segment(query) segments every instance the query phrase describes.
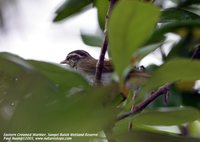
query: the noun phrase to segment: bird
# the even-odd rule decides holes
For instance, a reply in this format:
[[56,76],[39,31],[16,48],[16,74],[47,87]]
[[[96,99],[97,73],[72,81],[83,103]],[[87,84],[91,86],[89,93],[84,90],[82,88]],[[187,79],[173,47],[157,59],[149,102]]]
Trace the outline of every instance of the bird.
[[[66,64],[70,66],[71,68],[80,73],[92,84],[93,84],[95,79],[96,65],[98,61],[98,60],[93,57],[87,52],[83,50],[77,50],[70,52],[64,60],[59,63],[62,64]],[[102,82],[104,85],[109,84],[112,80],[112,76],[114,69],[111,60],[105,60],[102,72]]]
[[[71,52],[70,52],[64,60],[59,63],[64,64],[66,64],[70,66],[73,69],[77,71],[83,75],[84,76],[85,76],[88,81],[93,84],[95,79],[96,65],[98,61],[98,60],[93,57],[87,52],[83,50],[75,50]],[[113,81],[113,76],[114,68],[111,60],[104,60],[104,63],[102,73],[102,78],[101,80],[104,85],[108,84]],[[125,82],[130,82],[131,78],[137,78],[135,77],[145,78],[149,78],[150,76],[150,75],[144,72],[144,67],[140,67],[138,68],[134,67],[133,69],[132,67],[125,78]]]

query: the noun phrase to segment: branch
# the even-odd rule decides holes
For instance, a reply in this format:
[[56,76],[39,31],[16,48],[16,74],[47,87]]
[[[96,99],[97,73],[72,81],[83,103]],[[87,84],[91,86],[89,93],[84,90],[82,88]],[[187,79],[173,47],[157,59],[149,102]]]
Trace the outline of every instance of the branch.
[[107,51],[108,43],[107,35],[106,35],[104,40],[103,47],[102,46],[101,51],[98,62],[97,62],[96,66],[95,81],[97,84],[101,83],[101,78],[104,64],[104,60],[106,51]]
[[136,106],[135,106],[133,110],[125,113],[118,117],[117,120],[118,121],[130,116],[136,115],[138,113],[142,111],[152,102],[157,98],[163,94],[164,94],[168,93],[170,86],[171,85],[167,84],[161,87],[156,91],[152,94],[151,95],[150,97],[145,100],[140,104]]
[[102,48],[101,47],[101,52],[99,58],[99,59],[96,65],[95,80],[95,81],[97,84],[101,83],[101,79],[103,68],[105,56],[106,50],[107,52],[108,44],[108,38],[107,34],[108,26],[108,21],[111,14],[111,12],[113,8],[113,7],[117,1],[118,0],[110,0],[110,2],[106,18],[105,25],[105,32],[104,30],[105,36]]
[[192,56],[192,59],[200,59],[200,44],[198,44]]

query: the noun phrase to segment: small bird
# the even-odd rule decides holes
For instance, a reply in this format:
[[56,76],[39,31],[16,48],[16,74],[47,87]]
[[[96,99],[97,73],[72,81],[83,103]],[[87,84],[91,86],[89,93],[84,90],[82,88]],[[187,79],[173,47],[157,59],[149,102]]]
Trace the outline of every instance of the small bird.
[[[67,64],[72,68],[79,72],[88,79],[89,82],[94,83],[94,79],[96,70],[96,65],[98,60],[94,58],[87,52],[83,50],[76,50],[71,52],[70,52],[65,59],[61,62],[59,63],[63,64]],[[104,63],[102,75],[102,82],[104,85],[109,83],[112,81],[112,77],[114,69],[111,60],[105,60]],[[128,82],[132,79],[131,78],[141,77],[140,78],[147,78],[151,77],[146,73],[145,74],[144,69],[138,68],[134,68],[130,70],[125,79],[125,82]],[[140,80],[142,79],[138,79]]]
[[[90,83],[94,83],[94,79],[96,70],[96,65],[98,60],[94,58],[87,52],[83,50],[76,50],[71,52],[67,55],[66,59],[59,63],[63,64],[67,64],[72,68],[79,72],[84,76],[87,78]],[[112,74],[114,70],[112,64],[113,63],[109,60],[105,60],[104,63],[102,74],[102,82],[103,84],[107,84],[111,82],[112,78]]]

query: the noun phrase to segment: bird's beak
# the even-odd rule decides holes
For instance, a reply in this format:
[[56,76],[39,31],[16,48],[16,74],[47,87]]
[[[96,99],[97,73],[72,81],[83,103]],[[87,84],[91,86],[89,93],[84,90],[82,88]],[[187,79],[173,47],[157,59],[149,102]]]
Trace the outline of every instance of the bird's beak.
[[64,60],[59,63],[61,64],[68,64],[68,61],[66,60]]

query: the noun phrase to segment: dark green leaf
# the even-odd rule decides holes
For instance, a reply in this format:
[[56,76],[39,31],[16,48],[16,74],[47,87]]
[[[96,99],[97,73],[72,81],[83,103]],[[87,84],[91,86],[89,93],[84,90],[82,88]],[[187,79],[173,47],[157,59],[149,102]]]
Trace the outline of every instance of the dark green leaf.
[[146,56],[154,51],[162,45],[162,43],[158,43],[149,45],[146,46],[141,48],[132,55],[134,56],[140,60]]
[[199,6],[193,5],[189,7],[184,7],[183,9],[190,12],[195,14],[199,16],[200,16],[200,11]]
[[199,29],[200,27],[200,21],[198,20],[189,20],[185,21],[180,21],[174,22],[167,24],[162,25],[162,26],[155,30],[153,34],[148,41],[147,44],[159,42],[163,40],[166,33],[171,33],[169,32],[175,33],[181,29],[182,29],[184,33],[185,32],[190,31],[192,29],[196,29],[194,28]]
[[193,13],[183,9],[179,8],[168,8],[170,9],[165,9],[162,13],[161,17],[160,22],[170,22],[177,21],[192,20],[199,20],[200,18],[200,16],[197,15]]
[[195,42],[195,38],[192,33],[193,32],[188,32],[185,37],[184,37],[177,43],[172,46],[172,48],[166,58],[166,60],[168,60],[179,57],[184,58],[188,58],[192,57],[193,51],[193,50],[191,51],[195,45],[196,44],[198,43]]
[[200,61],[193,61],[189,59],[175,59],[168,62],[163,65],[161,65],[159,69],[155,71],[155,72],[152,77],[147,83],[145,87],[145,89],[150,90],[157,88],[167,83],[172,83],[178,81],[184,81],[199,80],[200,78],[200,73],[199,75],[200,69]]
[[179,3],[179,7],[184,7],[196,4],[199,4],[200,2],[200,0],[183,0],[183,1]]
[[65,2],[57,9],[56,14],[56,15],[53,21],[56,22],[63,20],[68,17],[78,13],[80,12],[93,1],[91,0],[65,0]]
[[172,2],[177,4],[181,2],[183,0],[171,0]]
[[121,77],[126,66],[127,68],[128,65],[131,57],[134,52],[144,43],[151,33],[157,21],[160,14],[160,12],[158,8],[151,5],[147,3],[144,3],[136,1],[119,1],[115,8],[113,10],[110,20],[109,26],[108,33],[110,44],[110,49],[112,58],[116,71],[120,76]]
[[177,4],[178,4],[179,7],[187,7],[191,5],[198,4],[200,3],[200,0],[170,0],[173,2]]
[[83,41],[86,45],[98,47],[102,47],[103,41],[103,35],[94,35],[81,33],[81,37]]
[[133,124],[142,125],[140,124],[147,125],[159,125],[163,126],[176,125],[180,125],[185,123],[192,122],[196,120],[200,119],[200,112],[197,110],[193,108],[185,107],[181,107],[183,108],[161,108],[157,110],[148,110],[141,113],[132,118],[132,120]]
[[200,109],[200,96],[198,92],[193,91],[189,92],[188,90],[188,92],[184,91],[186,92],[181,92],[182,99],[183,103],[183,105],[196,107],[196,108]]

